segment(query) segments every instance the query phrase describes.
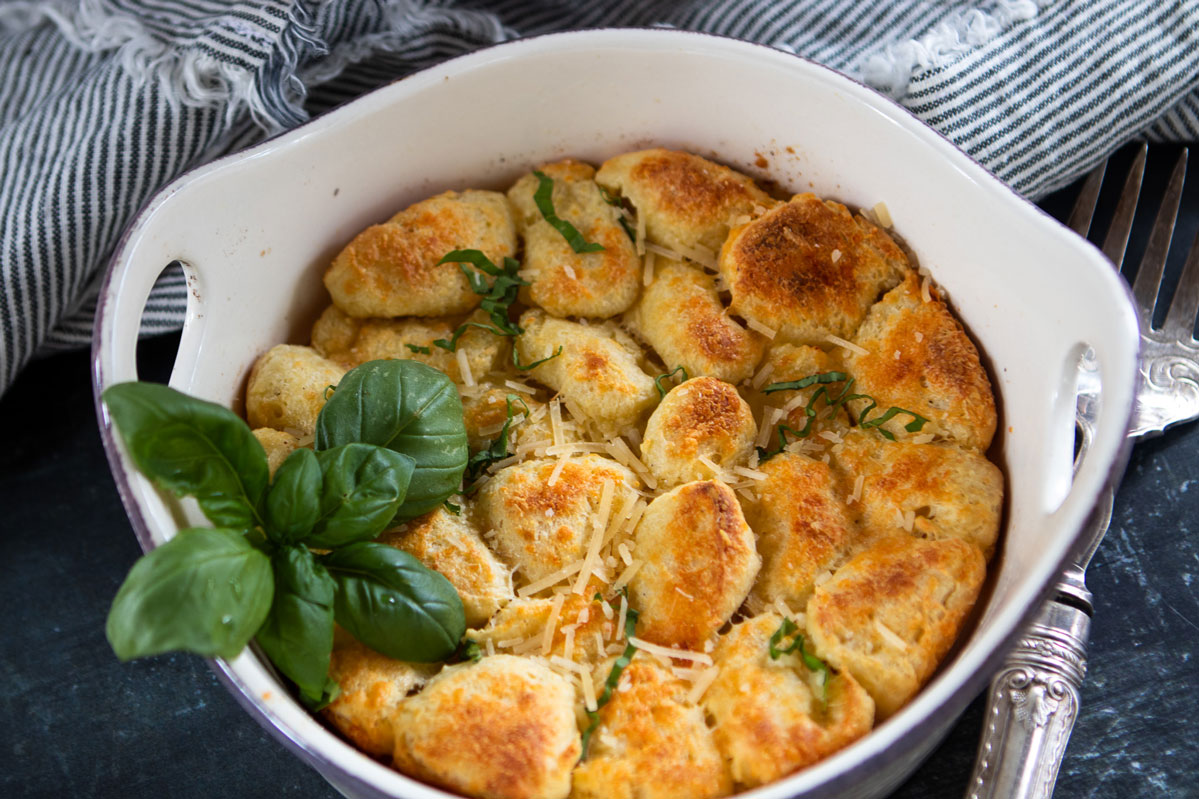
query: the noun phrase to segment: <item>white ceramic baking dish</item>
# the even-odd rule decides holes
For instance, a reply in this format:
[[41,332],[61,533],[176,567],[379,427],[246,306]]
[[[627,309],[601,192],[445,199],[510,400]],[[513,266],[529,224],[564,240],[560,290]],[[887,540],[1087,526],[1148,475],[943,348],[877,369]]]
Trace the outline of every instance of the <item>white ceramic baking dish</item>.
[[[863,208],[885,201],[897,230],[938,282],[984,352],[1002,408],[997,450],[1009,484],[1003,537],[972,632],[915,700],[865,738],[814,767],[752,792],[755,797],[878,796],[895,787],[929,753],[969,701],[979,693],[1013,638],[1057,575],[1103,482],[1121,457],[1134,386],[1138,328],[1124,285],[1100,253],[1023,199],[898,105],[833,71],[774,49],[706,35],[664,30],[605,30],[552,35],[504,44],[453,60],[390,85],[273,140],[185,175],[155,197],[133,222],[116,253],[101,295],[95,343],[95,390],[134,378],[138,321],[151,285],[168,262],[183,262],[191,291],[186,324],[170,383],[182,391],[237,407],[252,361],[276,342],[306,342],[311,323],[328,300],[319,278],[333,255],[360,229],[427,195],[450,188],[505,187],[529,167],[568,155],[596,163],[613,154],[653,144],[695,151],[795,191],[814,191]],[[445,797],[363,755],[311,718],[251,652],[216,666],[245,710],[349,797]],[[132,468],[99,408],[103,436],[121,495],[143,548],[168,540],[181,524],[204,522],[193,507],[165,498]],[[1071,474],[1074,363],[1085,345],[1095,350],[1104,400],[1092,445],[1076,476]]]

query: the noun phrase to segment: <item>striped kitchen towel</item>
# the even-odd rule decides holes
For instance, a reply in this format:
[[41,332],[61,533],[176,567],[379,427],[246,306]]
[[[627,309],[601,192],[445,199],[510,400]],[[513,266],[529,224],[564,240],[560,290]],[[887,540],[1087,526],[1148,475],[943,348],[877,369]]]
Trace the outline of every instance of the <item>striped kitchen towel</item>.
[[[1021,192],[1034,197],[1066,184],[1131,137],[1194,141],[1199,130],[1199,0],[896,0],[874,3],[855,0],[624,0],[608,3],[571,3],[560,0],[341,0],[334,2],[290,0],[55,0],[32,2],[1,0],[0,5],[0,393],[7,387],[25,362],[39,352],[88,344],[99,276],[125,224],[155,191],[191,167],[295,125],[362,92],[445,59],[507,38],[573,28],[662,25],[719,33],[774,46],[830,65],[892,96]],[[180,272],[166,272],[156,288],[143,321],[143,332],[174,329],[182,322],[186,294]]]

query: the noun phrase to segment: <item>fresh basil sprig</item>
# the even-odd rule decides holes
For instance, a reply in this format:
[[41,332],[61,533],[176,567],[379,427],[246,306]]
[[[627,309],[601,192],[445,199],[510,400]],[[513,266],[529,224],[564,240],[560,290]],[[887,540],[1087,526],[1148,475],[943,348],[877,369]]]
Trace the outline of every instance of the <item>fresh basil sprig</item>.
[[[820,699],[822,703],[827,704],[827,685],[832,673],[829,667],[824,661],[805,650],[805,637],[799,630],[798,626],[789,618],[784,618],[782,623],[769,640],[768,649],[770,658],[777,661],[781,656],[798,651],[803,662],[809,671],[822,673]],[[794,638],[784,649],[778,646],[784,639],[794,634]]]
[[[153,481],[178,494],[195,496],[216,529],[186,529],[136,562],[115,598],[106,625],[113,651],[123,660],[177,650],[231,659],[255,636],[278,669],[296,684],[305,703],[314,708],[333,700],[339,688],[327,678],[335,619],[367,645],[390,656],[412,661],[442,661],[453,654],[466,627],[461,600],[449,581],[404,552],[371,541],[400,515],[416,515],[442,502],[457,487],[466,464],[466,437],[458,391],[444,374],[412,361],[369,362],[347,373],[318,418],[317,453],[302,448],[289,455],[270,482],[265,452],[243,420],[226,409],[155,384],[127,383],[108,388],[103,398],[134,463]],[[308,546],[332,551],[315,557]]]
[[296,684],[310,709],[319,709],[337,697],[339,686],[328,675],[334,635],[333,608],[336,586],[331,576],[310,551],[301,547],[281,547],[271,557],[275,589],[270,614],[257,632],[256,640],[277,668]]
[[562,235],[575,253],[588,253],[601,251],[605,249],[601,244],[593,242],[587,242],[581,233],[569,222],[561,218],[556,214],[552,198],[554,180],[536,169],[533,173],[538,180],[538,187],[534,194],[534,202],[544,219]]

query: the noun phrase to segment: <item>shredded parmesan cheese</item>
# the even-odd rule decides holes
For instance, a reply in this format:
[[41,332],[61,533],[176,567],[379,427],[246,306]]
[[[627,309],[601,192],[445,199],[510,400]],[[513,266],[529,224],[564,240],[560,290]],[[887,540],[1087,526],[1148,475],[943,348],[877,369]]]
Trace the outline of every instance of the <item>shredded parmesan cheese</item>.
[[469,363],[466,350],[460,347],[456,351],[456,358],[463,384],[467,387],[474,387],[476,383],[472,374]]
[[840,259],[842,255],[841,251],[838,249],[834,249],[831,254],[831,260],[833,264],[837,263]]
[[552,487],[556,485],[564,468],[570,460],[569,456],[564,456],[558,460],[555,464],[547,481],[547,485]]
[[666,647],[651,643],[633,635],[628,641],[638,648],[650,654],[668,658],[688,660],[707,665],[712,665],[713,661],[710,655],[704,653]]
[[613,586],[613,590],[618,591],[630,582],[644,562],[640,560],[634,560],[617,579]]
[[864,475],[860,474],[856,476],[854,483],[853,491],[848,500],[848,503],[851,504],[860,501],[862,494],[862,490],[864,482]]
[[561,594],[557,594],[552,601],[551,612],[541,643],[541,654],[547,655],[551,652],[553,638],[565,599],[565,595]]
[[527,597],[553,586],[582,569],[583,561],[579,560],[535,582],[525,585],[516,591],[518,597]]
[[873,621],[875,629],[886,642],[899,649],[904,650],[908,648],[907,642],[896,633],[884,624],[881,620],[876,617]]
[[586,709],[590,712],[595,712],[598,708],[597,700],[593,681],[589,671],[583,669],[580,674],[582,685],[582,690]]
[[760,481],[768,478],[768,474],[758,470],[748,468],[737,465],[733,467],[733,472],[750,479]]
[[849,351],[862,356],[868,355],[869,351],[862,347],[854,343],[847,340],[831,334],[827,334],[825,340],[833,344],[840,346]]
[[574,594],[582,594],[584,590],[588,580],[594,571],[599,554],[604,532],[606,531],[611,510],[614,491],[614,483],[612,479],[606,477],[602,484],[598,509],[596,514],[593,518],[593,528],[581,569],[573,589]]
[[759,322],[751,317],[747,317],[746,320],[747,326],[751,329],[763,335],[767,338],[772,340],[775,338],[777,331],[773,328]]
[[654,272],[655,262],[655,255],[653,251],[645,253],[643,263],[643,285],[648,287],[653,282],[655,271]]
[[881,226],[888,229],[892,227],[893,221],[888,208],[884,202],[880,201],[872,209],[875,216]]
[[508,388],[518,392],[532,395],[536,393],[536,389],[526,384],[507,379],[503,383]]
[[556,445],[563,443],[562,434],[562,428],[561,405],[558,397],[554,397],[549,404],[549,410],[553,443]]
[[569,279],[573,281],[578,277],[570,264],[564,263],[563,266],[563,270]]
[[924,334],[920,331],[915,331],[914,336],[916,342],[918,343],[922,342],[924,338]]
[[773,371],[773,363],[767,362],[754,376],[751,383],[752,387],[756,390],[760,390],[767,381]]
[[720,668],[714,665],[699,673],[695,679],[687,697],[687,701],[692,704],[698,703],[715,680],[719,674]]
[[930,285],[930,277],[926,275],[922,278],[921,285],[921,295],[923,303],[928,303],[932,301]]
[[645,255],[647,246],[646,237],[646,221],[644,213],[638,212],[635,223],[635,239],[636,251],[638,255]]

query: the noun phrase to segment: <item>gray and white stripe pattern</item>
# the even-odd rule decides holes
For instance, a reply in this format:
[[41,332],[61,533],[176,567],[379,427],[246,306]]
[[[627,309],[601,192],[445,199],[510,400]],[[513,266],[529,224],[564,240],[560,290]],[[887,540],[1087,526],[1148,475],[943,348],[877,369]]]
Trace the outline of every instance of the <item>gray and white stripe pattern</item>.
[[[1199,138],[1199,0],[898,0],[894,2],[730,0],[623,0],[580,5],[553,0],[343,0],[323,3],[312,0],[58,0],[31,2],[0,2],[0,393],[35,352],[88,344],[99,276],[125,225],[155,191],[191,167],[246,146],[387,82],[470,50],[513,37],[586,27],[663,25],[715,33],[767,44],[817,60],[886,92],[1021,192],[1034,197],[1066,184],[1125,141],[1137,136],[1174,141]],[[145,311],[143,333],[177,329],[186,307],[186,291],[179,270],[166,269]]]

